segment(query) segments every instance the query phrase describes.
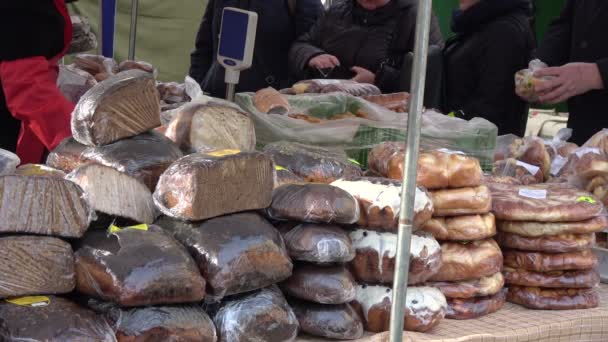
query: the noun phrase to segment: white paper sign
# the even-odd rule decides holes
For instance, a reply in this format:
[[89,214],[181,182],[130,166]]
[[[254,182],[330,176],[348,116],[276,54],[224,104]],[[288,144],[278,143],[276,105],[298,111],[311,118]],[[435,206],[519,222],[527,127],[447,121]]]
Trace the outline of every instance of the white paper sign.
[[525,168],[530,174],[535,175],[539,172],[540,168],[536,166],[519,161],[517,161],[516,164],[518,166]]
[[546,199],[547,195],[547,191],[546,190],[534,189],[520,189],[519,192],[519,196],[534,199]]
[[576,150],[575,153],[576,154],[578,158],[580,158],[587,154],[591,153],[599,155],[601,154],[600,150],[597,148],[592,148],[584,147]]

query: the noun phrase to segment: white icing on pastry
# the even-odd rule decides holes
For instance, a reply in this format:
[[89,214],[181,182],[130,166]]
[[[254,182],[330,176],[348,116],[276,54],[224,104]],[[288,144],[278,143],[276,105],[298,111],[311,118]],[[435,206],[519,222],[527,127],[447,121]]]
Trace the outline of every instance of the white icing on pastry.
[[[429,287],[407,287],[406,306],[411,313],[415,313],[425,311],[438,312],[447,309],[447,301],[445,296],[437,288]],[[362,307],[366,322],[368,319],[368,314],[370,309],[374,306],[383,302],[386,297],[391,304],[393,292],[390,287],[371,285],[357,285],[356,292],[356,300]]]

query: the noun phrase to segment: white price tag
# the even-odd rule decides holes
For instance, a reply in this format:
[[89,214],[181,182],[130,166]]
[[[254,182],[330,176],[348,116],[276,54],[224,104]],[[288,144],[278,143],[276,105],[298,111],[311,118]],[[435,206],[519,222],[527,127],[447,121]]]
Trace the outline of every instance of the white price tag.
[[601,154],[600,150],[597,148],[592,148],[584,147],[576,150],[575,153],[576,154],[578,158],[582,158],[585,155],[591,153],[599,155]]
[[519,161],[517,161],[516,164],[518,166],[525,168],[531,175],[535,175],[539,172],[540,168],[536,166]]
[[534,199],[546,199],[547,197],[547,190],[533,189],[520,189],[519,192],[519,196]]
[[444,148],[440,149],[437,150],[437,151],[442,153],[451,154],[465,155],[465,153],[464,152],[451,150]]

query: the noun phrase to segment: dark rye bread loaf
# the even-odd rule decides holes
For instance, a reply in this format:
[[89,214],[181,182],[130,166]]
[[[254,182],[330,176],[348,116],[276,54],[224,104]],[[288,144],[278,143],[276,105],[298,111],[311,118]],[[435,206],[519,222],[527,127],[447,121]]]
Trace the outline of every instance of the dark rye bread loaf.
[[311,302],[323,304],[343,304],[352,301],[355,297],[355,289],[356,283],[351,273],[343,266],[334,266],[324,267],[306,264],[295,265],[292,276],[279,285],[286,295]]
[[556,253],[527,252],[512,250],[506,250],[504,253],[504,266],[516,269],[522,269],[539,272],[565,271],[570,270],[584,270],[591,269],[597,266],[598,262],[597,256],[590,250],[585,250],[580,252]]
[[534,287],[530,287],[510,286],[507,298],[509,302],[521,305],[529,309],[550,310],[571,310],[595,308],[599,305],[599,295],[596,289],[545,289]]
[[582,251],[591,248],[595,243],[595,234],[591,233],[587,234],[563,234],[550,236],[536,237],[527,237],[509,233],[500,232],[497,236],[496,239],[500,246],[504,248],[515,249],[523,251],[530,251],[552,253],[562,253]]
[[600,281],[599,273],[595,270],[591,269],[587,270],[540,272],[529,271],[522,269],[514,269],[506,266],[503,271],[506,283],[510,285],[515,285],[529,287],[556,288],[592,288],[598,285]]
[[294,260],[320,264],[343,263],[351,261],[355,256],[355,251],[348,233],[341,226],[318,224],[305,224],[299,224],[283,233],[283,236],[289,256]]
[[495,312],[501,309],[504,305],[506,301],[507,289],[503,289],[495,294],[490,296],[480,297],[475,297],[467,299],[455,298],[447,298],[448,307],[446,315],[446,318],[460,320],[475,319]]
[[334,305],[325,305],[294,300],[289,301],[299,322],[301,332],[313,336],[341,340],[353,340],[361,338],[364,332],[363,322],[352,306],[348,304]]

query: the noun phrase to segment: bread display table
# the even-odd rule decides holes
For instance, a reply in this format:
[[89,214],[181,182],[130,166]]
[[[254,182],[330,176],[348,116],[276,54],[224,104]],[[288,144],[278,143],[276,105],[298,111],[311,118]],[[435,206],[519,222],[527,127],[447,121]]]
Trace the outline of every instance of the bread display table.
[[[600,305],[597,309],[561,311],[548,311],[530,310],[507,302],[504,308],[496,313],[477,319],[465,321],[449,320],[444,321],[429,333],[406,333],[402,342],[512,342],[603,342],[608,341],[608,285],[602,283],[599,288],[600,298]],[[358,341],[363,342],[382,342],[389,341],[389,334],[387,332],[382,334],[370,335]],[[325,340],[313,338],[301,337],[297,342],[320,342]]]

